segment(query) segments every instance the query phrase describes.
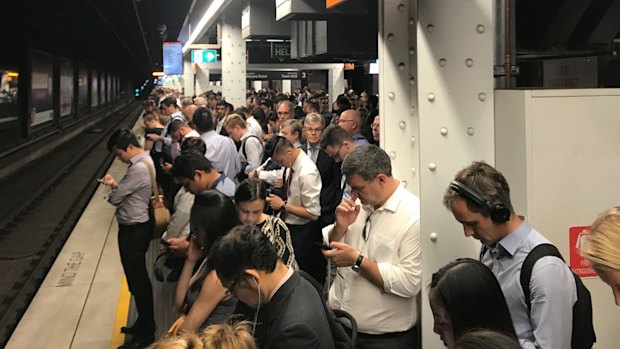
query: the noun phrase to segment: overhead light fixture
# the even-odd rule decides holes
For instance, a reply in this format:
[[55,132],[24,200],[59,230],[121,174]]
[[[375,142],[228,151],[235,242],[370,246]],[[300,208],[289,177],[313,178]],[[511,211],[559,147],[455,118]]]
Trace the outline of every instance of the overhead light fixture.
[[190,46],[197,40],[199,35],[205,27],[208,22],[213,18],[215,14],[222,6],[226,0],[213,0],[209,7],[207,9],[202,17],[194,29],[191,33],[189,38],[183,47],[181,52],[185,53],[189,50]]
[[155,77],[164,76],[164,72],[158,71],[156,71],[151,74]]
[[267,42],[276,42],[281,43],[279,42],[284,42],[284,40],[282,39],[266,39]]
[[15,72],[8,72],[8,76],[11,77],[19,77],[19,73]]

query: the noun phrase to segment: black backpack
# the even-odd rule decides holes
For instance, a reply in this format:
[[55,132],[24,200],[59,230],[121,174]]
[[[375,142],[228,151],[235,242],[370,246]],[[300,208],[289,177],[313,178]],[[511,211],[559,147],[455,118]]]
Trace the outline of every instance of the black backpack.
[[[244,160],[246,161],[241,163],[241,168],[240,172],[236,176],[238,181],[241,182],[249,177],[246,175],[245,170],[248,164],[245,146],[248,139],[253,138],[257,138],[260,142],[260,138],[254,135],[250,135],[241,142],[240,148],[243,156],[246,160]],[[262,141],[261,144],[262,146]]]
[[[577,300],[573,307],[573,317],[571,345],[572,349],[591,349],[596,339],[595,331],[593,327],[592,304],[591,296],[589,291],[582,282],[579,276],[573,273],[577,291]],[[525,300],[529,311],[531,311],[530,294],[530,290],[529,286],[531,277],[532,269],[537,260],[546,256],[554,256],[564,260],[556,247],[550,244],[542,244],[535,247],[527,256],[522,266],[520,277],[520,282],[525,296]]]

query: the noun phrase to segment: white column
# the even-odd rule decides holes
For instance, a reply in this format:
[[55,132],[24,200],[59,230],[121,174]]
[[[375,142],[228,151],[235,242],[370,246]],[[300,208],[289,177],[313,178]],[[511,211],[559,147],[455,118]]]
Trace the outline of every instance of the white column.
[[421,222],[423,261],[422,303],[423,323],[422,343],[424,348],[438,348],[442,346],[437,335],[433,333],[433,320],[428,301],[426,285],[430,284],[432,274],[448,262],[458,257],[468,257],[477,258],[480,244],[473,239],[464,237],[461,227],[442,204],[443,194],[455,173],[475,160],[483,160],[494,164],[493,42],[494,38],[493,21],[493,2],[489,0],[418,0],[417,26],[418,92],[418,107],[420,134],[420,191],[422,210]]
[[186,96],[192,96],[195,94],[194,87],[194,72],[191,61],[191,49],[183,58],[183,85]]
[[282,80],[282,93],[292,93],[291,88],[291,80]]
[[328,91],[330,102],[330,107],[331,109],[331,104],[335,101],[338,95],[343,93],[345,88],[344,71],[344,64],[335,64],[329,69],[328,80]]
[[240,9],[231,9],[222,16],[222,88],[222,93],[227,102],[232,104],[236,107],[245,105],[246,83],[246,46],[241,34],[241,13]]
[[194,65],[196,70],[195,75],[196,73],[196,85],[195,83],[196,94],[198,95],[212,89],[209,84],[209,70],[206,63],[199,63]]

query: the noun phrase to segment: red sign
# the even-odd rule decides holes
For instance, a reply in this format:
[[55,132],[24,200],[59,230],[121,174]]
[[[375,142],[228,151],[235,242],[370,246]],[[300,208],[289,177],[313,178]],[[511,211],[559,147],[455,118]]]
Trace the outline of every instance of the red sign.
[[338,5],[348,0],[326,0],[326,8],[328,8],[328,9]]
[[590,277],[597,276],[590,265],[582,256],[580,252],[580,248],[590,232],[590,226],[583,226],[581,227],[573,227],[569,228],[569,238],[570,260],[570,266],[574,273],[581,277]]

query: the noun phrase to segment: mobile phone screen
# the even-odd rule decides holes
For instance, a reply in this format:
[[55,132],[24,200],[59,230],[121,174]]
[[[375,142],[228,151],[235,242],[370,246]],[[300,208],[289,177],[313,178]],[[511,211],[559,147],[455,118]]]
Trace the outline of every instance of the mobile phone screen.
[[171,245],[168,241],[162,238],[161,240],[160,238],[160,244],[161,244],[166,247],[170,247]]

